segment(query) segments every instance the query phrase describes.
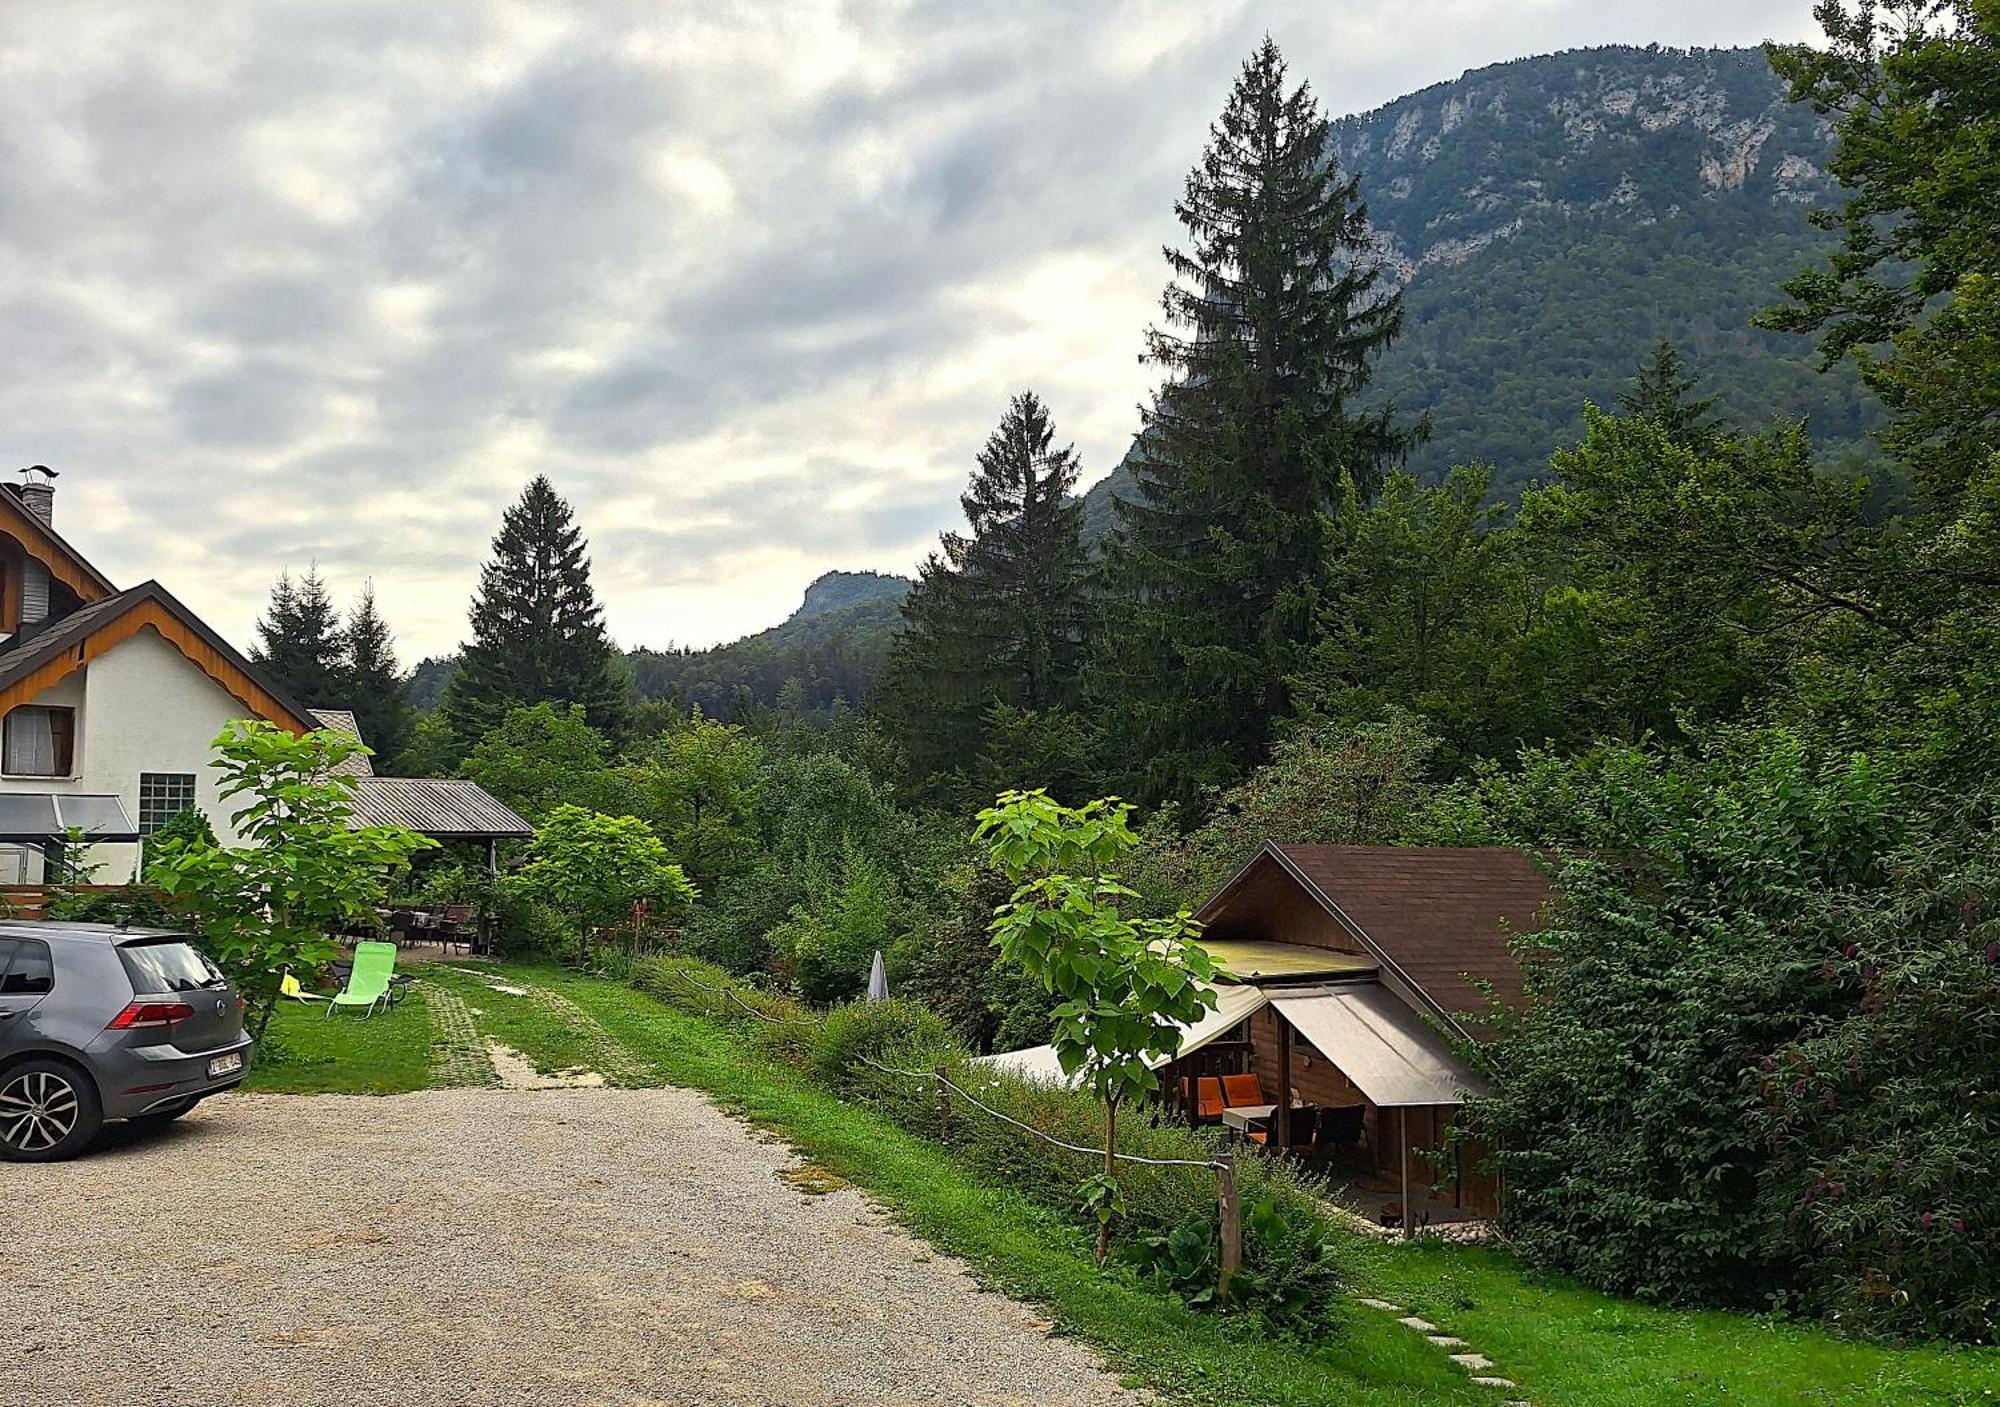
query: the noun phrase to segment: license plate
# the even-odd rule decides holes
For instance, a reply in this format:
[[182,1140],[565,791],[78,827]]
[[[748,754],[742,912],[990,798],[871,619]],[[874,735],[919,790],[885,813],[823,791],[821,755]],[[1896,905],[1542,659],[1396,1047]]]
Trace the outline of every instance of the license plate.
[[241,1071],[244,1063],[241,1052],[222,1055],[210,1060],[208,1067],[208,1075],[211,1079]]

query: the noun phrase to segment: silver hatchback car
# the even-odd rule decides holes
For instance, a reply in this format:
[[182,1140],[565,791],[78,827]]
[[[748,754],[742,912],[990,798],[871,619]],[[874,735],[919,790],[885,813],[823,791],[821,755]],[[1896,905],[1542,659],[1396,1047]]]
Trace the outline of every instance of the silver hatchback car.
[[244,1031],[241,1000],[220,972],[181,934],[84,924],[0,922],[0,1160],[53,1161],[80,1154],[110,1119],[165,1125],[205,1098],[240,1084],[248,1068],[250,1041]]

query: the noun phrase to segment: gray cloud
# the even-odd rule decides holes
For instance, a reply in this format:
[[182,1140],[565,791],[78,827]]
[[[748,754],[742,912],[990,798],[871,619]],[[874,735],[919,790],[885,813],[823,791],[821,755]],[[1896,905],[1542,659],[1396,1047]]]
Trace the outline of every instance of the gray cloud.
[[771,624],[819,571],[838,566],[908,570],[957,515],[956,497],[973,455],[1013,390],[1036,386],[1096,477],[1120,455],[1148,380],[1134,355],[1158,293],[1171,204],[1243,55],[1269,30],[1333,112],[1361,110],[1476,65],[1571,45],[1613,42],[1738,43],[1810,33],[1809,0],[1652,6],[1629,0],[1270,0],[1136,0],[1095,6],[711,3],[554,6],[483,0],[428,4],[229,1],[195,7],[67,3],[0,8],[0,447],[61,469],[63,527],[120,580],[157,576],[234,639],[245,640],[271,578],[314,560],[346,595],[372,577],[409,657],[452,646],[498,514],[532,472],[548,471],[577,503],[615,632],[629,643],[703,642]]

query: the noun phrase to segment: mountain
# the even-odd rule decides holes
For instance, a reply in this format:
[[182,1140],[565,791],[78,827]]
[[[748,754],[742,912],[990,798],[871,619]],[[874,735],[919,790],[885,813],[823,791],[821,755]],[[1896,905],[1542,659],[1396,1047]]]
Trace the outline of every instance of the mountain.
[[857,706],[882,669],[911,581],[874,572],[835,572],[825,573],[808,586],[802,603],[782,624],[730,643],[701,650],[634,650],[628,654],[639,697],[670,699],[685,707],[697,704],[711,718],[738,719],[759,707],[788,706],[820,719],[829,715],[837,699]]
[[[1492,462],[1499,492],[1511,498],[1545,470],[1550,452],[1577,437],[1585,399],[1607,406],[1660,339],[1674,340],[1725,416],[1747,426],[1804,418],[1827,460],[1867,464],[1880,414],[1850,369],[1819,375],[1810,340],[1753,329],[1750,318],[1780,298],[1779,285],[1828,242],[1805,218],[1835,190],[1825,171],[1831,134],[1809,107],[1791,104],[1760,51],[1612,47],[1563,53],[1487,66],[1334,124],[1330,143],[1344,169],[1356,171],[1388,267],[1405,288],[1405,331],[1380,359],[1370,395],[1433,418],[1433,437],[1409,461],[1422,478],[1435,479],[1454,463]],[[1085,496],[1088,525],[1109,527],[1112,495],[1130,485],[1123,467]]]

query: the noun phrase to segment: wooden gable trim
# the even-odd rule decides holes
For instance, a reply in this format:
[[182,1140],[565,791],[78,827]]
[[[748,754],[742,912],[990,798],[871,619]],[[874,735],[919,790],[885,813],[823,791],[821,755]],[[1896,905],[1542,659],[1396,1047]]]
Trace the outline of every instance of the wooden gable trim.
[[141,630],[150,628],[257,717],[300,735],[317,726],[294,715],[291,709],[233,661],[207,643],[178,616],[150,598],[121,613],[0,691],[0,715],[33,699],[80,668],[137,635]]
[[0,531],[14,537],[29,554],[44,562],[53,578],[68,587],[86,604],[103,600],[116,593],[113,585],[68,544],[57,537],[47,525],[9,492],[0,489],[0,505],[10,514],[10,520],[0,525]]

